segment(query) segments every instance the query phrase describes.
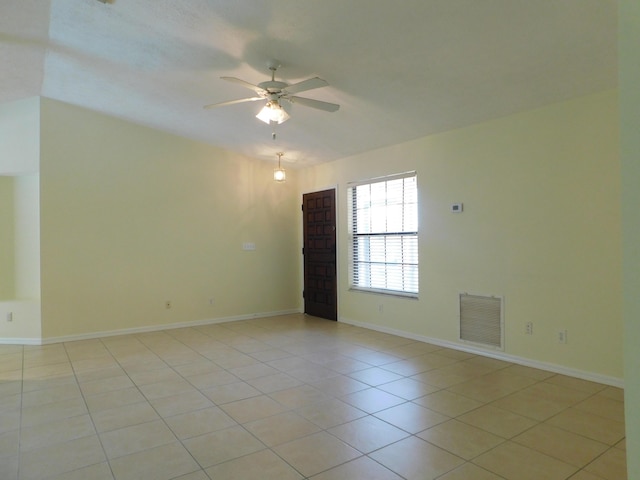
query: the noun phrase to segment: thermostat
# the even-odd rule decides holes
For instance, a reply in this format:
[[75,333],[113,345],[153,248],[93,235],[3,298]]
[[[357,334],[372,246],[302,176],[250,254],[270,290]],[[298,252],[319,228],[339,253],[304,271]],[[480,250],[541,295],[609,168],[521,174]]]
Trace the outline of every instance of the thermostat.
[[463,210],[463,204],[461,203],[455,203],[451,205],[451,212],[454,213],[461,213]]

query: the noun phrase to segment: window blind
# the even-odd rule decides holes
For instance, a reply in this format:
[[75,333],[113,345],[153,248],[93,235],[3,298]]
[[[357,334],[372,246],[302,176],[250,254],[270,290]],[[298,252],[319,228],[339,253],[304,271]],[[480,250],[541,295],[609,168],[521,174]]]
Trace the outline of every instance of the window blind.
[[350,185],[348,190],[351,243],[351,288],[406,294],[414,296],[418,295],[418,205],[416,172],[403,174]]

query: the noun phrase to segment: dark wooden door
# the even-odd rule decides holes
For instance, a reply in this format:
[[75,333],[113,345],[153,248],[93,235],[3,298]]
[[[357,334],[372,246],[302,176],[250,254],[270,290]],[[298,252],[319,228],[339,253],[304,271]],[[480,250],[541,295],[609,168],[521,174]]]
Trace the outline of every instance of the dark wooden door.
[[307,314],[337,321],[337,292],[336,269],[336,230],[335,189],[303,194],[303,200],[304,274],[304,310]]

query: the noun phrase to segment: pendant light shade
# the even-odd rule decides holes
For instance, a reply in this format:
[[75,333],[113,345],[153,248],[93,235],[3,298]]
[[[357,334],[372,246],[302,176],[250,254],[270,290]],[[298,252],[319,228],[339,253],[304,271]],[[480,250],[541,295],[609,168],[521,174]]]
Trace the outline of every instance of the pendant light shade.
[[281,152],[279,152],[278,154],[277,152],[278,160],[278,167],[274,169],[273,179],[277,182],[282,182],[286,181],[286,173],[285,169],[281,167],[281,157],[285,154]]

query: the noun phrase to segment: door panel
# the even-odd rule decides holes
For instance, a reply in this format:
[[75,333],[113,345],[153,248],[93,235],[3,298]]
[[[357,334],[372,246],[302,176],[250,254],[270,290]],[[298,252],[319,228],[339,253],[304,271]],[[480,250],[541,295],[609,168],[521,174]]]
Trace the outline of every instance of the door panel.
[[337,292],[336,269],[336,225],[335,202],[335,189],[303,194],[304,282],[304,310],[307,314],[337,321]]

